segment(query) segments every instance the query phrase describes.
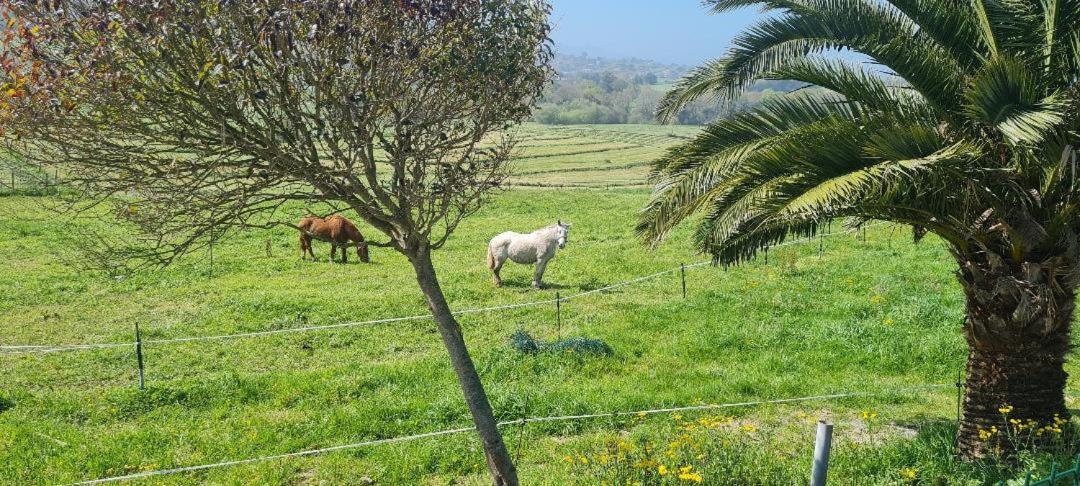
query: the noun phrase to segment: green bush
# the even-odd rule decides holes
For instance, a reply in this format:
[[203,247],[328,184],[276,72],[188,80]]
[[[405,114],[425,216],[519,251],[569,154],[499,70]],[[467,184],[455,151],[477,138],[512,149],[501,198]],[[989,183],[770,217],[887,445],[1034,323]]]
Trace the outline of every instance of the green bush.
[[511,346],[519,352],[526,354],[536,354],[542,352],[553,352],[598,355],[605,356],[613,354],[613,350],[603,340],[599,339],[580,337],[570,337],[549,342],[538,341],[524,330],[518,330],[510,338]]

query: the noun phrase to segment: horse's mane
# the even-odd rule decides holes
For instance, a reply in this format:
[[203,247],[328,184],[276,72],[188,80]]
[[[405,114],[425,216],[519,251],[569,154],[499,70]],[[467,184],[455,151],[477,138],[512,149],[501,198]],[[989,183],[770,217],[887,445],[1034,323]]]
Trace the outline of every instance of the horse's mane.
[[551,233],[555,233],[561,226],[557,223],[539,229],[534,231],[533,233],[539,235],[545,235]]

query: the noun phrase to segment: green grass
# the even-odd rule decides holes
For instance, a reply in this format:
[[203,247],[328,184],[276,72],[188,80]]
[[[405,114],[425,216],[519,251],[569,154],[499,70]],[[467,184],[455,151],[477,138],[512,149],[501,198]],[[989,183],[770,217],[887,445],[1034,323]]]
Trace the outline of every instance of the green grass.
[[[806,396],[845,391],[881,392],[923,384],[952,382],[966,355],[961,333],[962,300],[947,250],[933,237],[913,246],[909,233],[879,225],[864,243],[848,235],[826,239],[823,257],[816,243],[774,249],[768,258],[730,269],[703,267],[687,271],[688,299],[682,299],[676,274],[563,303],[560,331],[551,305],[461,316],[465,334],[500,421],[529,416],[565,415]],[[55,484],[148,470],[262,456],[464,426],[470,421],[438,336],[429,320],[420,320],[341,329],[221,341],[146,346],[148,390],[136,391],[135,359],[130,348],[0,357],[0,484]],[[422,314],[427,311],[405,259],[386,250],[374,249],[372,265],[300,262],[292,231],[243,231],[217,245],[212,278],[203,255],[194,255],[169,268],[119,279],[76,270],[79,257],[70,227],[56,223],[35,197],[2,197],[0,205],[0,344],[130,342],[137,321],[146,339],[234,333]],[[897,484],[901,467],[916,468],[925,484],[975,484],[998,477],[995,468],[955,463],[951,458],[956,389],[949,388],[694,413],[530,424],[503,430],[526,484],[593,484],[627,480],[656,484],[680,480],[614,461],[620,439],[633,446],[626,459],[642,460],[646,443],[668,468],[691,465],[713,484],[797,484],[808,475],[814,420],[827,416],[837,423],[831,484]],[[656,251],[645,251],[633,236],[632,224],[649,191],[640,189],[588,190],[517,189],[504,193],[464,224],[437,256],[437,268],[454,309],[537,301],[589,290],[701,259],[689,249],[687,227]],[[367,476],[381,484],[487,484],[481,451],[470,433],[308,457],[251,464],[146,480],[152,484],[255,484],[362,483]],[[504,230],[528,231],[558,219],[573,222],[569,245],[548,267],[546,290],[530,290],[531,268],[512,264],[504,270],[507,286],[494,289],[483,261],[487,239]],[[518,353],[509,342],[518,329],[546,342],[573,336],[604,340],[614,354]],[[571,135],[662,136],[669,127],[582,127]],[[685,422],[729,415],[726,425],[684,432]],[[532,126],[535,141],[562,133]],[[274,257],[264,255],[265,239],[272,238]],[[665,452],[672,441],[683,441],[669,458]],[[862,420],[866,409],[878,413],[876,420]]]
[[648,125],[582,125],[550,126],[530,123],[524,125],[514,133],[520,143],[514,162],[517,174],[509,181],[515,185],[603,187],[613,185],[645,185],[649,162],[662,155],[666,149],[698,132],[701,127]]

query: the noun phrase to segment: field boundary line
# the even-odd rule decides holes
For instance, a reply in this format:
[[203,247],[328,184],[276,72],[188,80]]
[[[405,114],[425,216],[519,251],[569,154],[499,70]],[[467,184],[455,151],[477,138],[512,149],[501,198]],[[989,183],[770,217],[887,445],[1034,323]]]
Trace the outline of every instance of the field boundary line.
[[[156,339],[143,339],[142,345],[178,343],[246,338],[259,336],[355,327],[388,323],[432,319],[430,314],[416,315],[332,324],[215,335]],[[641,276],[599,288],[580,292],[562,297],[489,307],[472,308],[453,311],[452,315],[463,315],[553,304],[612,290],[677,272],[683,267],[674,267],[647,275]],[[43,344],[0,345],[0,355],[39,354],[68,351],[76,351],[134,346],[135,341],[127,342],[47,345]],[[833,233],[822,234],[815,236],[822,238],[846,234],[866,228],[889,224],[886,222],[878,222]],[[789,240],[769,248],[777,248],[812,242],[815,237]],[[685,265],[686,270],[712,264],[712,259]]]
[[[709,404],[630,411],[526,418],[498,422],[500,427],[520,424],[579,420],[623,416],[639,416],[687,411],[695,411],[803,402],[810,401],[885,395],[948,387],[955,386],[949,383],[939,383],[873,392],[847,392],[800,397],[715,404]],[[411,441],[426,438],[451,435],[474,431],[476,427],[463,427],[388,438],[379,439],[303,451],[199,465],[149,471],[72,483],[72,486],[100,484],[197,471],[275,460],[315,455],[370,446]]]

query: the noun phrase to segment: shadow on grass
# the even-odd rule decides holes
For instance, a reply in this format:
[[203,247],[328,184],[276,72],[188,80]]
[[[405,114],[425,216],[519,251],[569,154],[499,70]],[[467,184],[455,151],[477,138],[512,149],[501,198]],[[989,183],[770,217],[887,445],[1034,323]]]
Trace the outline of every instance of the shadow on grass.
[[[532,280],[524,280],[513,278],[508,279],[504,279],[502,283],[502,287],[511,288],[532,288]],[[540,290],[563,290],[573,288],[575,287],[562,284],[545,282]]]

